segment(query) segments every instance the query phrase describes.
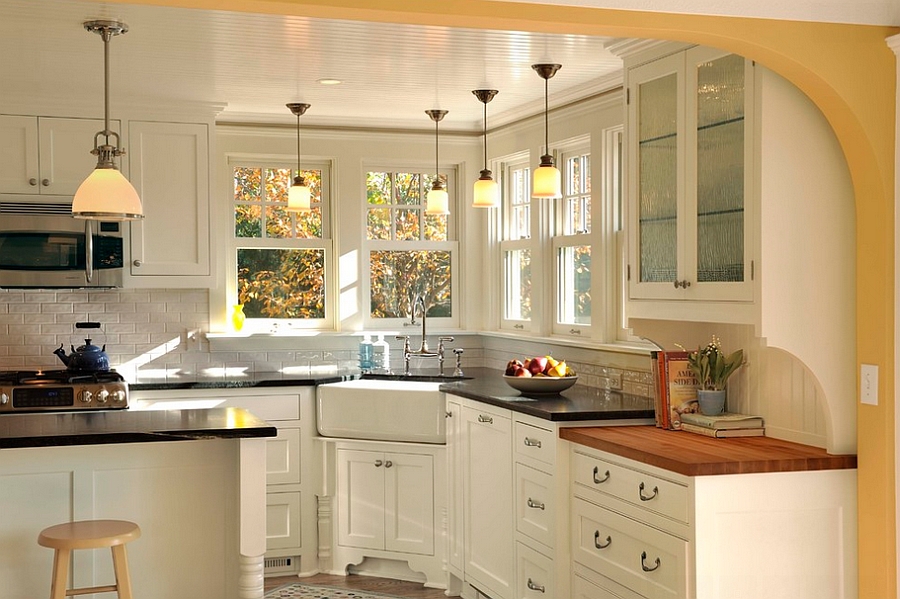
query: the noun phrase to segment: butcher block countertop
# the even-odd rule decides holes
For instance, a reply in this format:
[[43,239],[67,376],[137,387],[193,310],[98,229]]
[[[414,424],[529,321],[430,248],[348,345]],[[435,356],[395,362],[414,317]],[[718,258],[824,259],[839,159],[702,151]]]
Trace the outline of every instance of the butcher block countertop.
[[566,428],[560,429],[560,437],[565,440],[689,476],[845,469],[857,468],[857,457],[853,455],[830,455],[823,449],[767,437],[713,438],[686,432],[660,429],[653,426],[614,426],[610,427]]

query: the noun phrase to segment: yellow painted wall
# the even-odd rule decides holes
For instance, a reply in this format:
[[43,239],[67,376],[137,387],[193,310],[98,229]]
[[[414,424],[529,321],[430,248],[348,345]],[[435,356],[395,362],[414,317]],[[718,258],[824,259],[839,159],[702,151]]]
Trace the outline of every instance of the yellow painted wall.
[[895,503],[893,346],[894,312],[894,206],[895,59],[884,40],[899,31],[895,28],[685,15],[494,2],[483,0],[123,0],[134,3],[438,25],[680,40],[728,49],[760,62],[793,82],[815,102],[832,125],[847,157],[856,195],[857,223],[857,361],[880,366],[879,406],[862,406],[858,409],[860,598],[896,597]]

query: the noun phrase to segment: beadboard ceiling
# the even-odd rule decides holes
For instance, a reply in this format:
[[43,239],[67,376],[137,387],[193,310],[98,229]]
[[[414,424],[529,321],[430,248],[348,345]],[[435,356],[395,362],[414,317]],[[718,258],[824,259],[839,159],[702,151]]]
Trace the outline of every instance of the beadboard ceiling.
[[[219,122],[296,122],[284,104],[295,101],[311,103],[303,124],[433,129],[425,109],[449,109],[441,129],[480,130],[483,106],[470,90],[490,87],[501,91],[488,107],[491,126],[543,111],[543,81],[530,67],[536,62],[557,62],[564,66],[550,81],[551,107],[613,87],[621,81],[621,61],[605,48],[609,38],[333,20],[69,0],[0,0],[0,111],[13,100],[17,104],[81,103],[102,117],[103,45],[99,36],[85,31],[81,23],[90,19],[119,19],[128,24],[130,32],[113,38],[110,47],[111,114],[115,118],[116,103],[167,104],[198,102],[224,104]],[[316,82],[324,78],[340,79],[343,84],[327,86]]]

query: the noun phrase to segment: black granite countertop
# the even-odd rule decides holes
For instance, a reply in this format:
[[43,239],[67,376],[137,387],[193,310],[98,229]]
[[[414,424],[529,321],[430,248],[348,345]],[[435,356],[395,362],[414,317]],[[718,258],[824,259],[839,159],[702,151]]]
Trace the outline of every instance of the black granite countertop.
[[292,374],[277,372],[264,372],[233,375],[209,375],[190,373],[176,373],[165,376],[143,376],[139,374],[135,379],[129,380],[129,388],[133,390],[162,390],[272,387],[299,386],[313,386],[359,378],[359,371],[336,371],[325,373]]
[[277,432],[275,427],[242,408],[213,408],[205,409],[143,411],[126,409],[122,410],[3,414],[0,418],[0,449],[124,443],[132,443],[230,438],[275,437]]
[[500,371],[492,369],[466,369],[465,374],[473,379],[441,384],[440,390],[445,392],[552,421],[567,422],[597,420],[647,419],[652,423],[654,416],[653,399],[618,392],[577,385],[557,395],[525,395],[509,386],[504,380]]

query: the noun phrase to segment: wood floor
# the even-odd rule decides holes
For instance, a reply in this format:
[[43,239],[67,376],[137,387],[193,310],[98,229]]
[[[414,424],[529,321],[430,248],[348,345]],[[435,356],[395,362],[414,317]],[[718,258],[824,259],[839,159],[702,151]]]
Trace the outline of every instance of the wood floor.
[[341,576],[322,574],[301,578],[296,576],[276,577],[269,577],[265,579],[265,591],[290,583],[295,582],[315,585],[315,584],[388,594],[411,599],[446,599],[444,591],[436,589],[426,588],[421,584],[396,580],[357,575]]

